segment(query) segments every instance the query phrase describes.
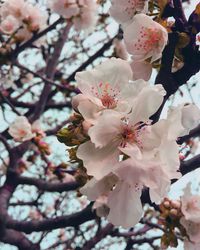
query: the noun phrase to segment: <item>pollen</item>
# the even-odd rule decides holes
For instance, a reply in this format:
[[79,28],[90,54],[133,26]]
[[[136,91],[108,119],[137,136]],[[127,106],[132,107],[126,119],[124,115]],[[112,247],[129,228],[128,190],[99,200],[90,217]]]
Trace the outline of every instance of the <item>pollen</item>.
[[113,88],[111,84],[107,82],[106,83],[100,82],[100,83],[96,85],[96,87],[93,86],[92,89],[93,94],[98,98],[101,100],[103,106],[109,109],[114,109],[117,105],[119,98],[120,92],[118,88]]
[[134,45],[135,49],[138,51],[144,51],[148,52],[154,49],[154,48],[158,48],[161,40],[162,39],[162,35],[161,31],[155,28],[145,28],[143,25],[140,31],[140,38]]

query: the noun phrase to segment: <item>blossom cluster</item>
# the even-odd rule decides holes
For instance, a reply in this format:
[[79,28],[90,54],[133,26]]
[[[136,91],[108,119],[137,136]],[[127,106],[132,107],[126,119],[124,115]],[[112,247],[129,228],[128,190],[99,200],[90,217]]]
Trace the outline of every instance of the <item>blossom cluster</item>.
[[42,141],[45,136],[45,134],[41,127],[39,120],[37,120],[31,124],[29,123],[28,119],[24,116],[17,116],[14,121],[9,127],[8,132],[16,142],[20,142],[21,143],[33,139],[34,143],[37,147],[39,149],[40,153],[48,155],[51,153],[49,146],[46,142]]
[[106,216],[109,221],[115,225],[119,225],[126,228],[131,227],[138,223],[143,213],[142,205],[140,198],[144,187],[150,189],[150,196],[152,201],[159,204],[166,195],[170,187],[171,179],[175,179],[180,177],[179,168],[179,148],[176,142],[177,138],[186,134],[199,123],[200,115],[200,111],[196,106],[191,104],[186,106],[182,105],[172,109],[168,113],[167,119],[163,119],[153,124],[151,117],[159,108],[166,93],[161,84],[152,86],[147,82],[141,79],[133,81],[133,73],[130,65],[127,61],[115,58],[111,58],[97,66],[93,69],[77,73],[75,78],[81,93],[73,98],[72,104],[74,109],[82,116],[82,123],[84,131],[87,135],[85,140],[79,142],[77,153],[77,157],[82,160],[88,175],[93,177],[80,191],[87,196],[89,200],[94,201],[97,212],[100,216]]
[[56,13],[67,19],[71,19],[73,23],[76,30],[91,30],[95,25],[97,21],[97,8],[98,6],[95,0],[48,0],[48,4],[51,10]]
[[149,80],[152,72],[152,63],[160,59],[162,55],[162,52],[168,40],[168,34],[166,29],[161,25],[150,17],[144,14],[148,12],[148,0],[135,0],[131,1],[127,0],[112,0],[112,5],[110,9],[110,13],[113,18],[121,25],[124,33],[124,40],[127,50],[130,54],[133,60],[131,65],[134,73],[134,79],[140,79]]
[[17,0],[19,1],[11,0],[4,0],[2,4],[0,6],[0,32],[1,32],[6,35],[12,35],[14,40],[15,41],[19,42],[23,42],[24,40],[28,40],[33,34],[35,32],[42,30],[46,26],[47,16],[45,12],[41,11],[39,7],[33,5],[23,0]]
[[185,249],[196,250],[200,248],[200,200],[200,196],[192,194],[191,190],[191,186],[188,184],[184,190],[184,194],[181,198],[181,210],[183,215],[180,221],[186,230],[187,234],[187,236],[184,242],[185,248]]
[[185,187],[183,191],[183,195],[177,200],[170,200],[169,198],[165,198],[160,206],[161,214],[161,219],[160,224],[164,224],[166,230],[162,239],[162,245],[165,250],[169,246],[178,246],[177,236],[175,232],[179,231],[184,241],[184,250],[198,250],[200,246],[200,237],[199,239],[200,233],[200,195],[194,194],[191,189],[191,183],[188,183],[186,187]]

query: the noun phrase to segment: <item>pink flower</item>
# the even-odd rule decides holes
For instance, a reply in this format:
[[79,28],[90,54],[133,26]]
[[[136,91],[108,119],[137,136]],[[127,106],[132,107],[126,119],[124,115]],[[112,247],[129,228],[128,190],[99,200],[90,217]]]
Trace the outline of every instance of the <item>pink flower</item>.
[[142,216],[143,212],[141,201],[140,199],[143,187],[145,186],[153,189],[158,188],[160,184],[165,178],[160,167],[160,162],[150,162],[149,160],[145,161],[142,158],[132,157],[116,164],[113,169],[113,173],[109,174],[98,181],[94,178],[87,183],[80,191],[87,196],[90,201],[95,201],[95,207],[98,210],[99,216],[106,216],[109,221],[113,224],[117,226],[122,226],[125,228],[129,228],[137,224]]
[[6,0],[2,5],[0,9],[0,16],[3,20],[1,24],[1,30],[6,34],[10,34],[14,32],[12,31],[17,31],[17,32],[13,37],[13,39],[18,40],[16,41],[21,42],[28,39],[32,36],[32,32],[38,31],[42,29],[46,26],[47,17],[46,13],[41,11],[36,5],[34,6],[28,3],[23,0],[16,1],[14,0]]
[[[180,178],[180,173],[177,172],[179,168],[180,164],[179,155],[179,147],[176,142],[177,138],[184,135],[188,134],[190,130],[197,126],[199,122],[200,118],[200,111],[195,105],[191,104],[186,106],[181,105],[169,111],[167,119],[163,119],[159,121],[153,125],[148,127],[141,136],[141,140],[143,141],[143,152],[148,152],[148,158],[152,160],[161,162],[161,166],[168,177],[168,179]],[[162,197],[163,192],[165,188],[168,189],[167,183],[163,182],[164,186],[163,187],[164,189],[160,188],[161,194],[159,195],[154,193],[154,191],[150,192],[151,198],[154,202],[159,203]]]
[[138,81],[134,87],[138,86],[135,98],[132,96],[133,101],[132,112],[126,115],[110,110],[104,111],[102,115],[97,119],[95,125],[88,129],[88,134],[91,140],[79,146],[77,153],[78,157],[83,160],[84,166],[86,167],[88,174],[93,176],[98,180],[111,171],[114,163],[118,162],[119,155],[121,154],[119,147],[123,148],[129,145],[138,148],[138,152],[142,147],[141,135],[146,128],[146,123],[148,124],[149,117],[157,111],[162,102],[165,92],[161,86],[156,86],[152,87],[144,82]]
[[18,20],[14,17],[10,15],[6,17],[0,24],[0,31],[6,34],[10,34],[9,35],[13,33],[19,28],[19,24]]
[[184,246],[186,250],[192,249],[196,250],[200,248],[197,247],[200,246],[200,197],[199,195],[195,195],[191,193],[191,186],[189,183],[184,190],[184,194],[181,198],[181,210],[183,214],[183,216],[180,221],[183,226],[184,226],[189,237],[190,242],[187,240],[184,241]]
[[51,9],[51,10],[68,19],[79,14],[79,7],[76,0],[49,0],[48,2]]
[[137,91],[135,87],[128,82],[132,79],[132,71],[130,66],[128,62],[120,59],[112,58],[99,65],[94,68],[94,69],[81,72],[78,72],[75,77],[79,88],[82,94],[76,96],[73,102],[76,106],[85,119],[86,120],[91,123],[94,123],[96,119],[103,110],[108,109],[118,110],[116,111],[123,112],[130,111],[131,107],[130,101],[134,96]]
[[167,43],[168,39],[168,34],[165,28],[158,23],[154,21],[148,16],[144,14],[138,14],[134,16],[134,17],[131,24],[130,24],[124,28],[124,38],[127,49],[129,53],[133,56],[133,60],[139,61],[143,61],[147,59],[151,59],[151,63],[162,57],[162,52]]
[[95,27],[98,18],[97,11],[98,6],[95,0],[79,0],[80,11],[78,15],[73,20],[74,25],[76,30],[87,30],[88,32],[92,31],[93,27]]
[[8,131],[10,135],[14,138],[15,141],[21,142],[26,141],[31,139],[36,135],[32,133],[32,130],[31,125],[28,120],[25,116],[18,116],[10,126]]
[[135,14],[143,12],[144,13],[146,13],[148,10],[148,0],[112,0],[111,2],[112,4],[110,9],[110,13],[113,18],[120,24],[125,24],[130,23],[135,15]]
[[89,30],[95,26],[97,19],[97,6],[98,6],[95,0],[49,0],[49,6],[51,10],[57,13],[65,18],[69,19],[71,18],[76,30],[80,30],[84,29]]
[[[193,195],[191,192],[190,184],[189,186],[188,184],[184,190],[184,194],[181,198],[181,210],[183,214],[185,219],[192,222],[196,223],[200,223],[200,196],[198,195]],[[200,243],[200,238],[199,241]]]
[[16,19],[21,20],[23,19],[24,15],[26,12],[27,3],[23,0],[17,0],[19,1],[13,0],[5,0],[1,6],[0,11],[2,18],[6,18],[9,15],[11,15],[15,17]]

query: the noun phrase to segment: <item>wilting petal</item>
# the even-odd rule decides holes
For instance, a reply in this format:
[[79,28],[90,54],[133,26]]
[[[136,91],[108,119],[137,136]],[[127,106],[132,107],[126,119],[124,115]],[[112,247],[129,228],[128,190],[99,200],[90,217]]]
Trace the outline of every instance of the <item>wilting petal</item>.
[[111,223],[117,226],[121,226],[125,228],[129,228],[137,224],[142,216],[143,212],[141,203],[140,198],[141,194],[141,190],[138,191],[134,188],[128,184],[124,182],[119,182],[113,191],[109,193],[108,200],[108,207],[111,209],[107,218]]

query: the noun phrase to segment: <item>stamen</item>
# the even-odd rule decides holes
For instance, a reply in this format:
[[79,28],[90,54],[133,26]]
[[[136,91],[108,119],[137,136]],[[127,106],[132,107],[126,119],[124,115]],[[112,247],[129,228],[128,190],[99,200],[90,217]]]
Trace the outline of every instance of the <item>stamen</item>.
[[97,87],[95,89],[94,85],[91,89],[93,94],[101,100],[103,105],[104,106],[109,109],[112,109],[116,107],[119,99],[120,93],[120,92],[118,88],[112,88],[112,86],[108,83],[107,82],[105,83],[101,82],[95,86]]

